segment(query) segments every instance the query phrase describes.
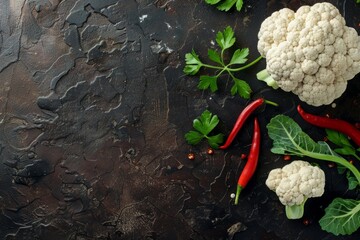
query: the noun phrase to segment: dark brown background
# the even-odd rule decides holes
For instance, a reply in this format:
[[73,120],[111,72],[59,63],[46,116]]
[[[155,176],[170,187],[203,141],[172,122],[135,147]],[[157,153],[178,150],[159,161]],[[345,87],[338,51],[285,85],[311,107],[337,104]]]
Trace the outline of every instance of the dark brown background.
[[[277,90],[272,90],[256,80],[255,73],[265,67],[265,61],[238,75],[249,82],[256,95],[261,95],[280,104],[279,108],[269,107],[258,115],[263,133],[262,148],[259,167],[253,179],[243,192],[238,206],[234,206],[230,194],[235,191],[237,178],[244,164],[238,156],[248,151],[252,132],[251,122],[247,124],[230,149],[226,151],[216,151],[214,155],[206,155],[207,144],[191,147],[185,143],[183,135],[191,129],[192,120],[207,109],[220,116],[220,130],[228,133],[238,114],[248,101],[230,96],[227,78],[222,80],[219,92],[214,94],[196,89],[198,78],[185,76],[182,71],[185,53],[195,49],[200,56],[205,56],[216,33],[229,25],[235,29],[238,47],[250,47],[250,60],[259,56],[256,49],[257,35],[261,21],[273,12],[283,7],[289,7],[295,10],[300,6],[318,1],[280,0],[246,0],[242,12],[221,12],[199,0],[66,0],[0,0],[0,131],[0,239],[28,239],[213,239],[360,239],[359,231],[348,237],[336,237],[321,230],[318,221],[327,205],[336,196],[359,198],[359,191],[346,191],[346,180],[326,164],[319,163],[327,173],[326,195],[307,202],[304,219],[293,221],[285,219],[284,209],[274,194],[263,185],[269,171],[284,164],[283,159],[270,153],[271,142],[267,137],[265,126],[272,117],[279,113],[290,115],[316,140],[323,140],[324,131],[304,124],[296,113],[295,107],[299,102],[296,96]],[[350,81],[346,93],[336,101],[337,108],[326,106],[315,108],[304,105],[307,110],[320,114],[327,114],[353,122],[360,122],[360,80],[358,76]],[[360,6],[353,0],[341,1],[328,1],[338,6],[348,25],[360,31]],[[195,161],[186,159],[189,152],[195,152]]]

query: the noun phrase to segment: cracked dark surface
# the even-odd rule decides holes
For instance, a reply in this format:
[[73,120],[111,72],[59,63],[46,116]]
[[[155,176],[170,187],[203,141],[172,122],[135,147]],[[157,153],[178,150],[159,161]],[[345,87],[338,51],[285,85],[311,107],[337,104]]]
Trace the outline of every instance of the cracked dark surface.
[[[360,239],[359,231],[348,237],[336,237],[321,230],[317,222],[328,204],[334,196],[358,197],[359,192],[345,192],[345,183],[332,169],[326,169],[329,183],[324,197],[309,202],[306,218],[311,221],[309,225],[285,219],[283,207],[276,198],[264,185],[269,170],[282,164],[280,159],[269,152],[271,143],[267,138],[262,145],[261,165],[247,191],[242,192],[239,206],[234,206],[230,194],[234,192],[237,177],[243,165],[238,156],[249,148],[241,142],[250,142],[251,129],[246,130],[239,136],[235,145],[228,152],[215,151],[214,155],[206,155],[206,146],[191,147],[185,143],[183,135],[190,129],[192,120],[206,108],[219,115],[227,132],[237,116],[232,115],[245,104],[245,100],[226,95],[228,85],[224,82],[219,93],[213,94],[196,90],[197,79],[183,75],[184,54],[195,48],[200,55],[205,55],[216,32],[229,25],[235,29],[239,45],[250,48],[251,57],[256,58],[256,35],[262,20],[272,12],[282,7],[295,9],[304,4],[312,4],[318,1],[283,0],[279,1],[247,1],[242,12],[223,13],[199,0],[8,0],[0,0],[0,128],[1,163],[0,172],[0,239],[69,239],[73,240],[102,239],[350,239]],[[290,94],[267,89],[254,79],[254,74],[265,66],[263,62],[241,75],[248,80],[254,90],[280,103],[280,108],[266,110],[260,120],[262,127],[277,113],[286,113],[299,120],[294,114],[298,99]],[[350,80],[346,93],[336,101],[338,108],[328,106],[312,109],[320,114],[325,113],[354,122],[360,122],[359,79]],[[329,1],[338,6],[349,25],[360,31],[360,8],[352,1]],[[308,127],[314,137],[321,137],[322,132]],[[197,155],[194,161],[189,161],[186,156],[191,151]]]

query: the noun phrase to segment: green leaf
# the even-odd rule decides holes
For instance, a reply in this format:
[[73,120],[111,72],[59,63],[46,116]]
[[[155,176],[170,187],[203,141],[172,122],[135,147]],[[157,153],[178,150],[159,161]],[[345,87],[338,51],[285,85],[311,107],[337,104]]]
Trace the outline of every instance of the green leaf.
[[249,99],[252,91],[251,88],[247,82],[243,80],[237,79],[232,79],[234,80],[234,84],[232,88],[231,89],[231,94],[233,95],[237,94],[242,97],[246,99]]
[[337,131],[329,129],[325,129],[327,136],[328,140],[339,146],[348,146],[352,147],[352,146],[348,138],[343,134]]
[[213,5],[218,3],[222,0],[205,0],[205,2],[211,5]]
[[203,64],[202,63],[198,56],[193,49],[191,53],[189,53],[185,54],[185,59],[186,67],[185,65],[183,72],[189,75],[194,75],[199,71]]
[[240,11],[243,5],[243,0],[237,0],[236,5],[237,12],[238,11]]
[[219,122],[219,120],[218,116],[213,114],[209,111],[205,110],[199,117],[193,120],[193,126],[196,131],[192,130],[185,134],[185,138],[188,143],[192,145],[195,145],[199,143],[205,138],[207,139],[210,146],[214,148],[218,148],[221,143],[223,142],[224,136],[222,133],[213,136],[209,136],[210,132],[212,132]]
[[357,188],[359,186],[357,180],[353,174],[348,169],[343,166],[337,166],[338,173],[340,174],[344,174],[346,171],[346,177],[348,181],[348,190],[353,190]]
[[205,0],[205,2],[211,5],[214,5],[220,3],[217,7],[219,10],[224,11],[229,11],[236,3],[236,7],[237,11],[240,11],[243,5],[243,0]]
[[210,76],[202,75],[201,77],[200,75],[200,80],[198,86],[199,89],[205,90],[209,88],[210,88],[211,92],[214,92],[218,90],[217,81],[217,77],[215,76]]
[[223,65],[220,55],[217,51],[210,49],[208,51],[208,56],[211,61],[212,59],[212,61],[220,64]]
[[216,41],[221,48],[223,50],[227,49],[233,46],[236,40],[234,36],[234,33],[231,27],[229,26],[227,26],[223,32],[218,32],[216,37]]
[[234,53],[230,61],[230,65],[233,64],[243,64],[249,59],[245,58],[249,55],[249,49],[247,48],[243,48],[245,49],[237,49]]
[[322,229],[333,234],[337,236],[340,235],[349,235],[355,232],[360,226],[360,200],[349,199],[335,198],[329,206],[325,210],[325,214],[319,221],[320,225]]
[[198,121],[195,127],[195,119],[194,122],[194,128],[205,135],[209,134],[217,125],[219,122],[219,120],[217,116],[212,114],[210,111],[207,110],[203,112],[198,120]]
[[209,144],[212,148],[216,148],[217,149],[224,140],[224,134],[221,133],[213,136],[208,137],[208,140]]
[[353,190],[357,188],[359,186],[356,179],[353,174],[349,171],[348,172],[347,170],[346,175],[348,182],[348,190]]
[[237,0],[226,0],[222,2],[217,8],[222,11],[229,11],[235,4]]
[[344,146],[343,148],[338,148],[334,149],[335,152],[340,154],[343,155],[350,155],[354,156],[352,155],[356,154],[355,148],[354,150],[353,148],[348,146]]
[[185,134],[185,138],[188,143],[188,144],[195,145],[201,142],[201,141],[204,137],[204,135],[196,131],[189,131],[189,132]]

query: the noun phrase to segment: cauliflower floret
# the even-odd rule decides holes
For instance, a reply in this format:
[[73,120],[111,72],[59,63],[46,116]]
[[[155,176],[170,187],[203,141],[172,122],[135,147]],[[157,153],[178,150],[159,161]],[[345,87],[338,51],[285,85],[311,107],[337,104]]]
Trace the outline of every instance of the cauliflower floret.
[[319,197],[323,195],[325,186],[325,174],[319,167],[313,166],[305,161],[297,160],[281,168],[273,169],[269,174],[266,183],[269,189],[275,192],[279,198],[280,202],[286,207],[286,212],[289,219],[294,219],[301,218],[303,214],[304,204],[308,198]]
[[[268,85],[275,88],[279,87],[285,91],[292,92],[299,96],[300,100],[314,106],[327,105],[332,103],[335,99],[339,98],[346,89],[347,81],[351,79],[360,72],[360,38],[354,28],[347,27],[345,20],[341,15],[338,9],[330,3],[324,2],[322,3],[317,3],[312,6],[302,6],[295,12],[287,8],[275,12],[262,23],[258,35],[258,49],[261,55],[266,58],[267,62],[266,71],[262,71],[258,73],[258,79],[266,81]],[[309,75],[315,81],[307,81]]]

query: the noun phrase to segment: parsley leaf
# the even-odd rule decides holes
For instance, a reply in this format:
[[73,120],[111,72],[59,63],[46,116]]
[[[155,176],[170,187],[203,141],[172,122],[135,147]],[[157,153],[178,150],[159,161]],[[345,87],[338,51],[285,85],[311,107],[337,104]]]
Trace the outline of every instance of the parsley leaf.
[[237,49],[234,53],[230,61],[230,64],[244,64],[247,60],[246,56],[247,57],[249,53],[249,49],[247,48],[243,49]]
[[252,91],[248,83],[235,77],[234,73],[238,72],[250,67],[262,59],[262,57],[259,57],[250,63],[240,67],[237,65],[245,64],[248,60],[249,50],[248,48],[236,49],[231,56],[230,60],[224,58],[225,52],[235,45],[236,40],[234,30],[228,25],[223,31],[219,31],[216,35],[216,42],[220,50],[208,49],[208,58],[212,63],[210,64],[204,63],[199,57],[193,49],[191,53],[185,54],[185,62],[186,64],[183,70],[186,75],[194,75],[198,73],[201,68],[213,69],[215,71],[214,75],[201,75],[198,87],[199,89],[204,90],[210,89],[211,92],[215,92],[218,90],[217,81],[222,74],[228,74],[234,82],[231,91],[232,96],[237,94],[245,99],[249,99]]
[[218,90],[217,81],[217,77],[215,76],[210,76],[202,75],[201,77],[200,75],[200,80],[198,86],[199,89],[203,89],[204,90],[210,88],[211,92],[216,92]]
[[238,79],[234,79],[234,84],[232,88],[231,89],[231,93],[232,95],[239,94],[241,97],[246,98],[248,97],[246,96],[250,96],[252,90],[251,89],[249,85],[243,80]]
[[192,130],[185,134],[185,138],[188,143],[192,145],[195,145],[199,143],[204,139],[208,139],[207,140],[210,146],[214,148],[218,148],[221,143],[223,142],[224,136],[222,133],[215,135],[209,136],[210,132],[212,132],[219,122],[219,119],[217,115],[213,115],[210,111],[206,110],[201,114],[201,116],[193,120],[193,126],[196,131]]
[[240,11],[243,5],[243,0],[205,0],[205,2],[211,5],[217,5],[217,9],[221,10],[222,11],[229,11],[235,4],[237,11]]
[[186,65],[184,69],[184,72],[189,75],[194,75],[199,71],[202,66],[202,64],[198,56],[193,49],[191,53],[187,53],[185,56]]
[[227,26],[223,32],[218,32],[216,36],[216,41],[220,47],[221,47],[222,51],[229,48],[233,46],[236,40],[234,36],[234,32],[230,26]]

